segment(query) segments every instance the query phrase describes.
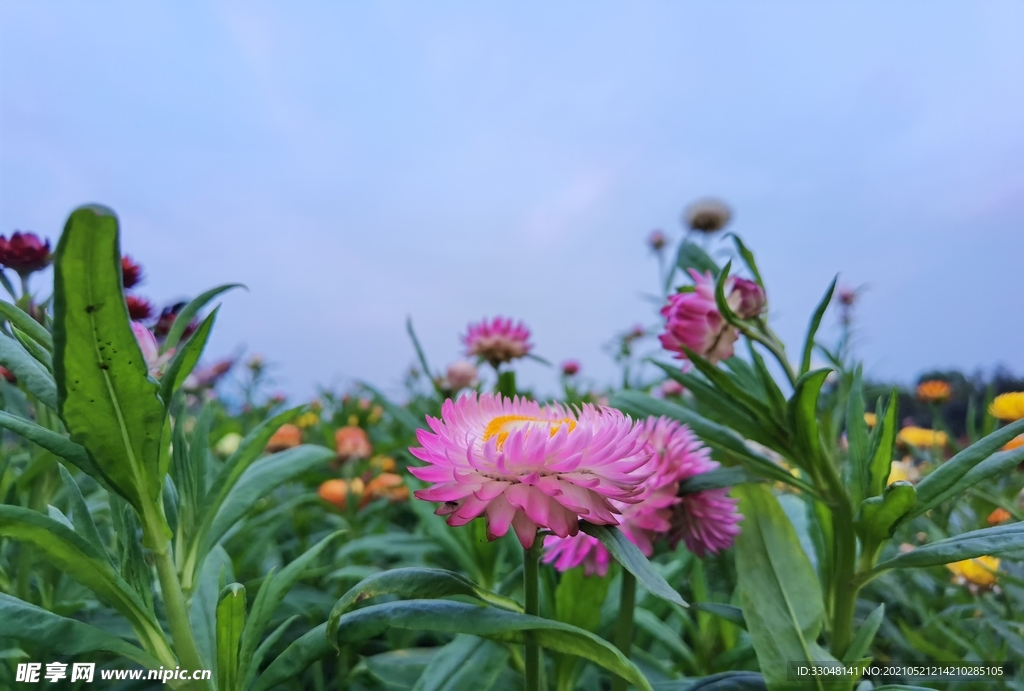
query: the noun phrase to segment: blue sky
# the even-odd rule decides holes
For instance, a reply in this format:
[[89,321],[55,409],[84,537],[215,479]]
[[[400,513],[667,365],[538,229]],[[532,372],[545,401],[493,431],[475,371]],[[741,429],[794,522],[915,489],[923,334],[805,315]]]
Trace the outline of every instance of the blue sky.
[[[211,351],[224,355],[243,345],[277,363],[281,387],[297,396],[362,378],[393,392],[414,355],[403,330],[411,315],[436,369],[457,358],[466,322],[497,313],[524,319],[533,330],[537,353],[555,362],[574,356],[598,382],[611,382],[616,370],[601,346],[616,332],[655,318],[641,294],[657,290],[656,266],[643,241],[654,227],[679,237],[679,212],[695,196],[719,195],[737,210],[733,227],[756,251],[769,285],[778,332],[796,344],[816,301],[835,272],[849,285],[867,285],[860,308],[858,350],[872,375],[909,381],[924,368],[1006,366],[1024,372],[1024,28],[1021,3],[771,3],[597,2],[515,3],[0,2],[0,233],[29,229],[55,239],[70,209],[95,201],[114,208],[122,219],[123,247],[148,269],[143,292],[160,303],[236,280],[250,288],[226,298]],[[529,362],[521,374],[544,389],[555,375]]]

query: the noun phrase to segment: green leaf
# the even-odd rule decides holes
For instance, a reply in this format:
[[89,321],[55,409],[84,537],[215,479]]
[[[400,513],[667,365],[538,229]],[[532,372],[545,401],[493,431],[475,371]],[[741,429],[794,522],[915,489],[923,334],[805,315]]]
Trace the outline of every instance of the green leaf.
[[304,444],[285,451],[273,454],[252,465],[242,476],[225,499],[211,524],[209,532],[201,536],[204,540],[206,547],[204,554],[217,543],[232,526],[253,508],[256,502],[277,487],[311,470],[324,467],[336,456],[332,451],[323,447]]
[[1024,446],[1006,451],[998,451],[966,472],[955,485],[942,494],[936,503],[940,503],[951,497],[961,496],[968,489],[981,482],[990,478],[1002,476],[1024,462]]
[[230,583],[222,592],[216,609],[217,633],[217,661],[218,681],[217,688],[223,691],[236,691],[239,673],[239,643],[246,620],[246,588],[238,583]]
[[669,273],[665,288],[666,292],[670,291],[672,279],[674,278],[675,268],[682,269],[686,274],[691,268],[701,273],[710,271],[713,277],[717,277],[720,270],[717,264],[696,244],[685,239],[680,245],[675,266]]
[[510,653],[509,649],[505,646],[469,635],[460,634],[433,656],[412,688],[415,691],[458,691],[471,688],[475,691],[486,691],[493,686],[506,666]]
[[868,496],[872,497],[880,495],[886,486],[890,473],[897,428],[898,392],[894,387],[891,393],[888,403],[882,411],[876,415],[877,419],[876,426],[869,439],[869,459],[870,457]]
[[733,490],[740,500],[739,509],[744,518],[735,545],[737,574],[743,613],[760,666],[770,689],[787,688],[787,661],[835,661],[832,657],[816,643],[824,621],[823,597],[816,574],[798,539],[793,527],[772,492],[765,485],[743,485]]
[[873,610],[856,633],[843,659],[844,663],[851,664],[867,656],[872,642],[884,619],[885,607],[884,603]]
[[442,600],[406,600],[370,606],[346,613],[338,620],[333,639],[339,645],[360,642],[385,633],[390,629],[402,629],[443,633],[466,633],[502,642],[520,644],[529,636],[541,647],[555,652],[576,655],[596,663],[645,691],[651,691],[651,687],[638,668],[608,642],[591,633],[563,623],[488,606],[481,606]]
[[950,497],[959,489],[967,488],[959,482],[974,468],[1011,440],[1024,432],[1024,420],[1018,420],[995,431],[955,455],[923,479],[917,486],[918,505],[911,517],[916,517]]
[[765,431],[768,436],[773,436],[781,439],[785,439],[785,432],[781,428],[766,404],[748,391],[742,384],[734,380],[727,373],[713,365],[698,354],[684,346],[684,350],[687,356],[693,364],[712,384],[716,388],[729,399],[733,407],[742,407]]
[[869,434],[865,416],[866,409],[863,396],[862,367],[859,363],[854,370],[851,387],[847,398],[846,433],[849,449],[849,456],[853,480],[850,487],[851,497],[854,505],[858,505],[867,495],[870,484],[870,470],[868,453],[869,447]]
[[17,340],[22,346],[36,361],[42,365],[46,371],[52,374],[53,365],[51,352],[47,350],[24,332],[15,326],[12,326],[12,332]]
[[988,555],[995,556],[1024,549],[1024,522],[1016,522],[1003,525],[972,531],[919,546],[909,552],[902,553],[878,565],[869,573],[869,577],[873,577],[886,570],[898,568],[915,568],[941,565]]
[[579,526],[581,531],[598,539],[622,566],[636,577],[637,581],[653,595],[684,608],[688,606],[679,594],[651,564],[643,554],[617,527],[592,524],[581,520]]
[[335,652],[326,635],[327,624],[323,623],[312,629],[294,641],[272,661],[256,681],[252,691],[268,691],[278,688],[288,681],[300,675],[313,663],[330,655]]
[[49,408],[56,410],[58,397],[57,390],[53,375],[15,339],[0,332],[0,364],[12,372],[17,378],[19,383],[30,393]]
[[746,623],[741,609],[733,605],[713,602],[701,602],[690,605],[695,609],[705,611],[728,621],[742,628],[746,629]]
[[[202,567],[202,560],[212,545],[208,537],[223,506],[241,478],[263,453],[270,439],[280,426],[305,409],[304,405],[284,411],[262,423],[246,435],[235,452],[227,459],[205,496],[200,513],[200,526],[187,547],[187,554],[183,560],[182,575],[182,585],[186,592],[191,591],[199,571]],[[228,524],[212,542],[219,540],[230,526]]]
[[[602,605],[606,599],[611,579],[602,577],[588,577],[581,566],[561,573],[554,595],[555,606],[554,619],[588,631],[596,631],[600,623]],[[555,661],[557,683],[556,688],[571,688],[575,670],[578,665],[575,656],[557,655]]]
[[648,394],[634,390],[626,390],[613,393],[611,397],[611,405],[637,418],[642,418],[651,415],[668,417],[687,424],[705,443],[712,447],[728,453],[743,463],[747,470],[754,474],[771,480],[784,482],[807,492],[813,496],[817,496],[813,486],[802,480],[791,475],[788,471],[765,456],[750,448],[741,437],[730,429],[706,419],[693,411],[671,402],[654,398]]
[[99,207],[82,207],[71,214],[56,249],[54,267],[54,364],[59,412],[71,434],[71,439],[86,448],[116,491],[130,501],[142,518],[148,547],[164,545],[171,536],[158,507],[166,468],[161,466],[161,440],[165,414],[157,394],[159,385],[149,377],[147,366],[131,328],[122,290],[117,218],[109,210]]
[[0,593],[0,639],[10,639],[36,646],[50,656],[74,656],[99,652],[107,652],[127,658],[149,669],[156,669],[169,660],[159,661],[147,652],[107,632],[76,620],[60,616],[6,594]]
[[832,281],[824,296],[817,306],[811,318],[807,333],[805,340],[801,362],[800,375],[810,372],[811,358],[814,346],[815,337],[821,321],[833,295],[838,277],[835,277]]
[[201,323],[197,329],[180,348],[176,350],[166,369],[161,381],[160,397],[169,408],[174,392],[182,386],[195,367],[199,360],[210,336],[219,307],[213,310]]
[[207,667],[211,669],[214,677],[218,674],[216,663],[216,609],[223,584],[232,582],[234,578],[231,559],[219,545],[210,554],[204,563],[199,577],[198,584],[191,601],[190,620],[197,644],[197,648]]
[[59,434],[26,419],[0,411],[0,428],[5,428],[36,444],[42,448],[72,464],[80,470],[94,478],[101,484],[108,488],[109,483],[101,471],[93,462],[84,447]]
[[858,533],[867,544],[875,544],[889,539],[899,524],[913,509],[917,501],[916,490],[910,482],[898,481],[888,485],[882,495],[869,498],[863,501],[855,526]]
[[71,508],[71,516],[75,532],[84,538],[87,542],[93,546],[98,553],[106,557],[111,566],[115,566],[108,553],[79,487],[70,474],[63,465],[58,464],[58,468],[64,489]]
[[677,632],[647,609],[641,607],[636,609],[634,616],[634,622],[637,628],[651,636],[655,642],[661,645],[673,655],[677,664],[682,665],[684,669],[699,669],[700,664],[694,653]]
[[[787,399],[766,366],[764,359],[754,346],[754,342],[746,338],[749,353],[754,364],[753,368],[763,388],[767,395],[774,414],[779,417],[784,417],[787,409]],[[730,362],[739,358],[729,358]]]
[[161,630],[139,595],[129,586],[113,568],[105,555],[101,554],[85,539],[61,523],[35,511],[16,506],[0,505],[0,535],[30,544],[44,554],[51,564],[92,590],[126,617],[145,648],[162,659],[173,659]]
[[821,388],[832,369],[819,369],[802,375],[796,383],[793,395],[789,403],[789,414],[794,452],[790,459],[800,468],[809,470],[829,462],[822,446],[817,414],[818,400]]
[[252,687],[252,683],[262,664],[267,654],[277,643],[289,627],[300,618],[299,615],[293,615],[284,621],[262,642],[256,650],[247,666],[248,670],[241,688],[248,689]]
[[268,627],[273,616],[289,591],[300,577],[307,571],[329,544],[345,531],[338,531],[327,536],[286,566],[278,574],[270,573],[261,585],[245,628],[241,633],[241,646],[238,659],[240,675],[250,676],[250,668],[257,647],[264,632]]
[[18,306],[5,301],[0,301],[0,315],[6,318],[12,326],[23,332],[44,348],[48,352],[52,353],[54,347],[52,335],[38,322]]
[[490,592],[457,573],[439,569],[414,567],[392,569],[369,576],[346,592],[336,603],[327,622],[328,637],[332,639],[340,618],[365,601],[381,595],[394,595],[407,599],[433,599],[455,596],[469,597],[513,611],[522,611],[521,607],[516,602]]
[[730,487],[752,480],[741,467],[720,467],[711,471],[692,476],[681,482],[677,494],[680,496],[712,489],[718,489]]
[[[655,691],[766,691],[767,687],[763,676],[759,673],[747,671],[735,671],[716,674],[696,679],[662,682],[654,685]],[[801,684],[800,688],[805,688],[805,685]]]
[[161,347],[161,352],[167,352],[176,347],[185,331],[199,311],[220,294],[235,288],[246,288],[241,284],[225,284],[206,291],[187,304],[176,316],[165,340]]
[[739,236],[733,233],[727,235],[732,238],[737,249],[743,260],[758,286],[765,290],[765,286],[758,268],[756,262],[753,252],[745,245]]

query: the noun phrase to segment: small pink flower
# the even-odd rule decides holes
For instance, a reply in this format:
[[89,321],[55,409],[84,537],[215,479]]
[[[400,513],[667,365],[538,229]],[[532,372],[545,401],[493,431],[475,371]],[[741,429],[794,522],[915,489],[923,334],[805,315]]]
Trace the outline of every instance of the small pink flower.
[[461,526],[486,512],[490,539],[505,535],[511,526],[524,548],[532,546],[538,529],[545,528],[562,537],[577,535],[579,517],[596,524],[617,524],[621,506],[636,502],[649,471],[644,469],[650,458],[641,439],[641,427],[617,410],[584,404],[578,411],[555,404],[546,406],[520,398],[508,399],[492,394],[471,393],[443,403],[441,419],[426,417],[431,430],[417,430],[420,447],[410,448],[412,455],[430,465],[408,468],[414,476],[433,485],[414,494],[420,499],[444,503],[435,513],[446,516],[449,526]]
[[[740,520],[735,500],[701,496],[717,492],[727,493],[729,490],[714,490],[678,497],[680,481],[713,469],[719,465],[709,459],[709,452],[686,426],[670,419],[650,417],[643,423],[643,436],[653,457],[651,464],[645,469],[652,472],[643,483],[639,502],[618,506],[622,514],[620,529],[647,557],[654,553],[654,542],[667,535],[673,547],[681,540],[685,540],[688,548],[699,556],[728,547],[739,530],[735,524]],[[562,571],[582,565],[587,575],[606,574],[611,558],[605,547],[593,537],[582,534],[562,539],[554,536],[546,537],[544,561]],[[677,516],[685,525],[676,525]]]
[[661,386],[660,389],[662,396],[667,397],[681,396],[685,390],[683,385],[674,379],[669,378],[664,381]]
[[[664,348],[677,353],[676,359],[685,359],[684,346],[714,363],[732,356],[734,351],[733,345],[738,338],[737,330],[727,323],[717,308],[715,297],[715,282],[710,273],[700,274],[691,268],[690,273],[695,282],[695,289],[689,292],[677,293],[670,296],[668,304],[662,308],[661,313],[666,319],[666,330],[658,337]],[[727,290],[732,286],[726,285]]]
[[732,290],[728,292],[727,301],[733,309],[736,315],[743,319],[750,319],[760,315],[764,309],[766,302],[765,293],[757,283],[748,279],[736,277],[728,279],[733,281]]
[[152,332],[145,325],[132,320],[131,327],[137,341],[150,374],[156,378],[161,377],[165,364],[173,357],[174,349],[161,354],[156,340]]
[[580,369],[580,363],[575,360],[568,360],[563,362],[561,366],[563,374],[567,376],[572,376],[578,373]]
[[444,381],[445,387],[451,391],[459,391],[465,388],[473,388],[478,382],[478,371],[476,366],[471,362],[464,360],[460,360],[450,365],[447,369]]
[[522,322],[513,323],[511,319],[497,317],[489,321],[485,319],[478,324],[469,324],[468,332],[462,339],[467,348],[467,355],[481,357],[495,367],[503,363],[526,356],[533,347],[529,342],[530,332]]
[[0,236],[0,266],[7,267],[24,276],[47,267],[51,263],[50,245],[48,240],[44,242],[35,233],[15,231],[9,240],[5,237]]
[[648,244],[654,252],[659,252],[664,249],[667,243],[667,236],[660,230],[654,230],[648,237]]

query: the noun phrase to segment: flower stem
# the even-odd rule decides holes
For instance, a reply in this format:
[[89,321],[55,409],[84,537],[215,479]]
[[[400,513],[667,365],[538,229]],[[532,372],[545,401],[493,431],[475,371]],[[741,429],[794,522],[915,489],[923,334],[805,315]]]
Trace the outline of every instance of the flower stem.
[[[614,637],[614,642],[617,648],[628,658],[631,650],[633,637],[633,623],[635,606],[636,586],[635,575],[623,568],[622,573],[620,607]],[[627,681],[621,677],[617,676],[612,679],[612,691],[625,691],[627,687]]]
[[[176,652],[182,667],[196,670],[205,668],[197,649],[182,591],[169,546],[161,550],[153,552],[155,560],[167,617]],[[208,689],[209,685],[199,683],[193,687]]]
[[[524,565],[523,569],[524,585],[524,606],[525,614],[539,617],[539,560],[544,540],[537,534],[531,547],[524,550]],[[541,661],[540,649],[531,632],[526,632],[525,657],[525,691],[540,691]]]

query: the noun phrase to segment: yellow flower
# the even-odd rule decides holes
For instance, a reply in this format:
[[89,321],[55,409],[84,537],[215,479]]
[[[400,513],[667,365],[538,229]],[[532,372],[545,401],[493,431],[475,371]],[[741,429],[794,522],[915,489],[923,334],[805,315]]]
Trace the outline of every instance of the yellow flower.
[[227,434],[218,441],[215,447],[215,451],[222,456],[230,456],[238,449],[243,438],[242,435],[236,432],[232,432]]
[[890,485],[898,481],[910,481],[910,476],[902,463],[894,460],[891,464],[891,470],[887,480],[887,485]]
[[946,566],[953,574],[953,582],[964,584],[971,584],[985,588],[992,586],[996,580],[996,573],[999,569],[1000,559],[990,556],[983,556],[949,564]]
[[371,469],[383,472],[393,473],[396,469],[396,464],[393,458],[384,456],[377,456],[371,459],[370,464]]
[[298,427],[303,429],[311,427],[319,423],[320,421],[320,416],[315,412],[309,411],[299,416],[296,420],[295,423]]
[[927,403],[943,403],[949,400],[952,391],[949,383],[941,380],[929,380],[921,382],[916,389],[918,399]]
[[931,447],[943,447],[947,444],[948,440],[946,433],[929,429],[910,426],[900,430],[897,437],[897,441],[905,445],[922,448]]
[[989,414],[999,419],[1007,421],[1013,421],[1024,419],[1024,392],[1011,392],[1001,394],[994,399],[989,408]]
[[877,414],[868,412],[864,414],[864,420],[868,427],[871,428],[875,427],[877,423]]

